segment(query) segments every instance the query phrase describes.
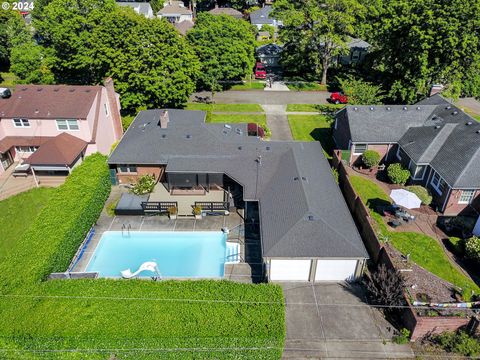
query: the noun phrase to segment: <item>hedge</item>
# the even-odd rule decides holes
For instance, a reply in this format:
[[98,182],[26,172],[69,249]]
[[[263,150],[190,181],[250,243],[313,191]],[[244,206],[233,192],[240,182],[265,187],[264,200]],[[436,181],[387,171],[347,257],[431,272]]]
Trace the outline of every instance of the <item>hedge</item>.
[[99,154],[94,154],[85,158],[82,165],[75,168],[64,184],[57,189],[55,193],[33,223],[20,239],[18,245],[12,252],[7,260],[0,265],[0,277],[3,281],[4,275],[14,273],[16,277],[9,277],[9,281],[34,283],[45,278],[52,272],[61,272],[65,271],[91,226],[95,223],[99,216],[110,191],[109,171],[106,165],[106,157]]
[[[0,297],[0,358],[23,359],[107,359],[114,355],[121,359],[189,359],[193,358],[230,359],[281,359],[285,336],[285,306],[281,286],[269,284],[244,284],[227,281],[202,280],[198,281],[161,281],[94,279],[41,281],[52,271],[65,271],[86,233],[99,216],[110,191],[108,168],[104,156],[96,154],[86,158],[82,165],[75,169],[64,184],[56,190],[30,227],[12,244],[11,253],[0,264],[0,291],[4,296]],[[5,216],[17,216],[22,207],[16,206],[16,212]]]
[[393,163],[388,166],[387,171],[388,176],[392,183],[397,184],[404,185],[408,180],[410,176],[410,173],[408,169],[403,168],[403,166],[399,163]]
[[423,205],[430,205],[432,201],[432,197],[427,189],[421,186],[417,185],[407,186],[407,190],[417,195],[421,201]]
[[379,164],[381,159],[381,155],[377,152],[373,150],[366,150],[362,155],[362,160],[365,165],[369,168],[375,167]]

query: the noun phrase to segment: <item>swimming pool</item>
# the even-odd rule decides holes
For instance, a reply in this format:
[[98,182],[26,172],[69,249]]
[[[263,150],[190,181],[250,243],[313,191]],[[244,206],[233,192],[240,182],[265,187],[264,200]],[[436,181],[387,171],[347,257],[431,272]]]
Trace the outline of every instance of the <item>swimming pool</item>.
[[[157,263],[161,277],[184,278],[218,278],[224,276],[224,265],[226,261],[227,246],[226,241],[227,235],[222,232],[149,232],[132,231],[128,234],[117,231],[107,231],[102,236],[99,243],[92,256],[86,270],[90,272],[99,272],[99,277],[121,277],[121,272],[129,268],[133,272],[137,271],[143,263],[152,261]],[[152,271],[143,271],[138,276],[147,277],[156,276]]]

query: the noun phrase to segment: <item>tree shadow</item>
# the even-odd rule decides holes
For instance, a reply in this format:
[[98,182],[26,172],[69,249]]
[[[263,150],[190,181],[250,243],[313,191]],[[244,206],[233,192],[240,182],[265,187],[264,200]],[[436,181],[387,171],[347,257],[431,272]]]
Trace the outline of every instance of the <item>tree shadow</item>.
[[368,208],[372,210],[376,213],[380,215],[384,216],[384,212],[387,208],[391,206],[391,203],[383,199],[377,198],[372,198],[374,199],[369,199],[366,204]]
[[309,135],[316,141],[319,141],[321,144],[323,149],[330,155],[333,153],[334,147],[334,143],[333,141],[331,128],[316,128],[312,131],[311,131]]

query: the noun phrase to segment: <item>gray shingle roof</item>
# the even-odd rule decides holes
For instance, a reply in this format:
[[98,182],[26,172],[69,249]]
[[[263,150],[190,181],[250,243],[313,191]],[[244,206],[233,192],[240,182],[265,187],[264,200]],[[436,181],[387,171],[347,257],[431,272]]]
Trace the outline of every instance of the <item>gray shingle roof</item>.
[[369,106],[347,106],[346,111],[346,120],[341,123],[348,125],[352,142],[377,143],[398,143],[417,164],[429,164],[439,173],[448,184],[454,188],[474,189],[480,187],[480,124],[468,115],[438,94],[407,107],[405,111],[403,106],[373,106],[371,111]]
[[166,129],[162,129],[158,124],[161,110],[148,110],[140,112],[110,157],[109,164],[167,164],[167,172],[198,172],[225,173],[244,187],[244,200],[259,201],[261,224],[263,257],[287,257],[368,258],[367,254],[341,193],[332,176],[330,166],[324,157],[320,143],[310,143],[275,141],[264,141],[246,135],[246,124],[231,124],[230,129],[222,124],[204,124],[205,113],[200,111],[168,110],[170,121]]
[[136,12],[147,17],[154,17],[152,8],[151,7],[150,3],[146,2],[117,2],[117,5],[124,7],[129,7],[133,8]]
[[260,25],[266,24],[273,25],[275,19],[270,17],[270,13],[272,12],[272,6],[265,6],[263,7],[250,13],[250,20],[251,24],[255,25],[259,24]]

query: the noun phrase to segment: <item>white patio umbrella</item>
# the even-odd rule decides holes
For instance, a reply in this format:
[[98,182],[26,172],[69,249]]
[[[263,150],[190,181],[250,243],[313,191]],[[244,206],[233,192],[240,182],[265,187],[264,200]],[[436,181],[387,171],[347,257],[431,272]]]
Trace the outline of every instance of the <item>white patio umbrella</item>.
[[419,208],[421,205],[421,201],[417,195],[409,191],[402,189],[394,189],[396,190],[392,190],[390,196],[396,204],[405,208],[410,209]]

